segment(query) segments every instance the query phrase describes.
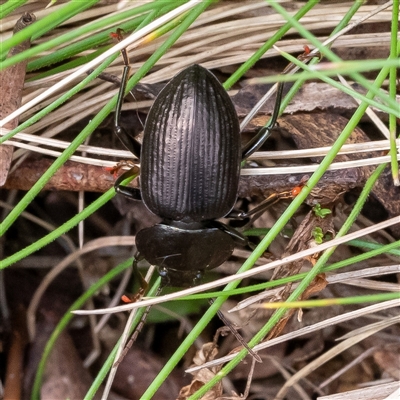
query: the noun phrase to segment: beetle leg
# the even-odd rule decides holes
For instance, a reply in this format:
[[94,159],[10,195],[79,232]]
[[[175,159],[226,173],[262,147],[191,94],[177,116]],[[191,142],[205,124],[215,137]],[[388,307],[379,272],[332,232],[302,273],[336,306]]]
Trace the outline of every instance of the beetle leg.
[[261,202],[261,203],[251,210],[247,212],[239,212],[237,213],[236,218],[241,219],[245,219],[250,217],[256,215],[263,213],[269,207],[277,202],[282,199],[288,198],[289,197],[282,194],[277,193],[273,193]]
[[120,124],[120,120],[126,85],[130,70],[130,65],[125,65],[122,76],[120,89],[119,91],[114,120],[114,131],[115,133],[127,149],[131,151],[134,155],[140,158],[141,148],[141,143],[128,134],[124,128]]
[[138,268],[138,261],[142,261],[143,257],[139,252],[136,252],[133,259],[132,266],[134,281],[139,284],[139,288],[136,294],[124,295],[121,298],[122,301],[126,303],[133,303],[139,301],[143,297],[145,293],[148,288],[148,283],[143,277]]
[[121,186],[115,186],[115,188],[116,192],[125,196],[131,199],[140,201],[142,200],[141,193],[140,189],[136,188],[133,188],[120,185]]
[[137,250],[134,255],[132,265],[133,275],[134,281],[138,283],[139,284],[139,288],[137,293],[132,296],[131,296],[130,300],[125,302],[134,302],[138,301],[142,297],[143,297],[145,293],[148,288],[148,282],[143,277],[138,268],[138,262],[144,259],[144,257],[145,256],[141,255]]
[[249,141],[242,149],[242,160],[246,159],[256,151],[260,148],[270,135],[272,130],[275,126],[279,114],[284,84],[282,82],[278,84],[277,93],[274,109],[273,113],[269,122],[268,125],[260,129],[256,136]]
[[235,229],[224,224],[220,222],[217,222],[216,225],[219,229],[228,234],[232,237],[233,240],[239,244],[244,245],[251,245],[248,239],[238,231]]
[[[114,123],[114,131],[115,133],[127,149],[131,151],[134,155],[140,158],[141,146],[140,142],[139,142],[127,133],[125,129],[120,125],[120,119],[123,101],[124,99],[126,87],[130,71],[129,59],[127,54],[126,49],[121,49],[121,53],[123,60],[124,64],[124,68],[121,80],[120,89],[118,95],[117,103],[115,112]],[[116,38],[120,42],[122,39],[122,30],[118,29],[116,33],[112,33],[112,37]]]
[[288,199],[292,199],[296,197],[300,192],[304,184],[301,182],[299,186],[294,187],[292,190],[274,193],[269,196],[264,200],[257,206],[251,210],[247,212],[232,212],[227,216],[231,218],[244,219],[253,216],[252,223],[256,219],[263,213],[264,213],[267,208],[281,200]]
[[143,258],[139,252],[136,252],[132,265],[134,277],[139,283],[140,285],[139,293],[142,297],[147,289],[148,287],[148,283],[143,277],[140,272],[138,268],[138,261],[142,260]]
[[[251,210],[247,212],[239,211],[232,211],[226,218],[238,219],[242,220],[251,217],[250,221],[241,229],[246,229],[253,224],[255,220],[256,220],[271,206],[284,199],[292,199],[297,196],[297,191],[292,189],[291,191],[287,191],[279,193],[274,193],[269,196],[264,200],[257,206]],[[298,190],[298,187],[294,188]]]
[[114,184],[114,187],[116,192],[125,196],[131,199],[138,200],[142,200],[141,193],[140,189],[136,188],[129,187],[121,185],[121,182],[128,178],[133,176],[133,175],[137,174],[137,168],[135,167],[125,172],[120,176],[117,179]]

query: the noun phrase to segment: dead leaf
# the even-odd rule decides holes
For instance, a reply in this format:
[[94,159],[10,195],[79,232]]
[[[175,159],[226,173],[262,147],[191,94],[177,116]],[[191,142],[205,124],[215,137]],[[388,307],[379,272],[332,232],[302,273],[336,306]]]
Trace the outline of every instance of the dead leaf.
[[[192,382],[188,385],[182,388],[178,396],[178,400],[185,400],[207,383],[219,372],[222,366],[217,366],[210,368],[205,368],[198,371],[193,374]],[[199,366],[208,361],[214,360],[218,353],[217,347],[214,342],[210,342],[203,345],[201,349],[196,354],[193,359],[194,366]],[[214,400],[218,398],[222,395],[222,384],[220,381],[204,396],[200,400]]]

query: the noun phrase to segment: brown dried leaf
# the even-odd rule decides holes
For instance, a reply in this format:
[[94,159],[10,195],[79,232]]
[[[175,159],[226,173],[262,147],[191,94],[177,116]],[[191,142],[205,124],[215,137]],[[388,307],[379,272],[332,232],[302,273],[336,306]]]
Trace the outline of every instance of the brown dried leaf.
[[[206,383],[210,381],[218,373],[222,366],[217,366],[212,368],[205,368],[198,371],[193,374],[192,382],[188,385],[182,388],[178,396],[178,400],[185,400],[197,391]],[[197,366],[204,364],[205,362],[213,360],[217,356],[218,352],[217,348],[214,342],[210,342],[203,345],[201,349],[196,354],[193,359],[194,365]],[[214,400],[218,398],[222,395],[222,383],[220,382],[212,388],[206,395],[201,398],[203,400]]]

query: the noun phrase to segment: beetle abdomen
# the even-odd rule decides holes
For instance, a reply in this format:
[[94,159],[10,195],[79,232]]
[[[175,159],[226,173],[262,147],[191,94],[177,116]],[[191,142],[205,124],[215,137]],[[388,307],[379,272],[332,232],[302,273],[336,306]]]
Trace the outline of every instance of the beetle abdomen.
[[141,187],[143,201],[152,212],[165,219],[199,221],[219,218],[227,214],[232,208],[236,200],[240,168],[241,147],[240,142],[240,130],[237,115],[229,96],[214,75],[200,65],[193,65],[175,76],[159,94],[150,111],[146,122],[141,153]]

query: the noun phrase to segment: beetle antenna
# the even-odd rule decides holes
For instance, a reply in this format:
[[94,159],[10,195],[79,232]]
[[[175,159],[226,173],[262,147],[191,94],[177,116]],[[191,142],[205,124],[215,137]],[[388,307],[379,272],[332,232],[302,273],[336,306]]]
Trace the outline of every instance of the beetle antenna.
[[[244,339],[233,325],[225,316],[219,309],[217,313],[220,319],[226,327],[228,327],[231,332],[238,341],[249,353],[253,358],[256,362],[262,363],[262,360],[260,356],[251,349],[245,341]],[[214,299],[209,299],[210,306],[214,303]]]

